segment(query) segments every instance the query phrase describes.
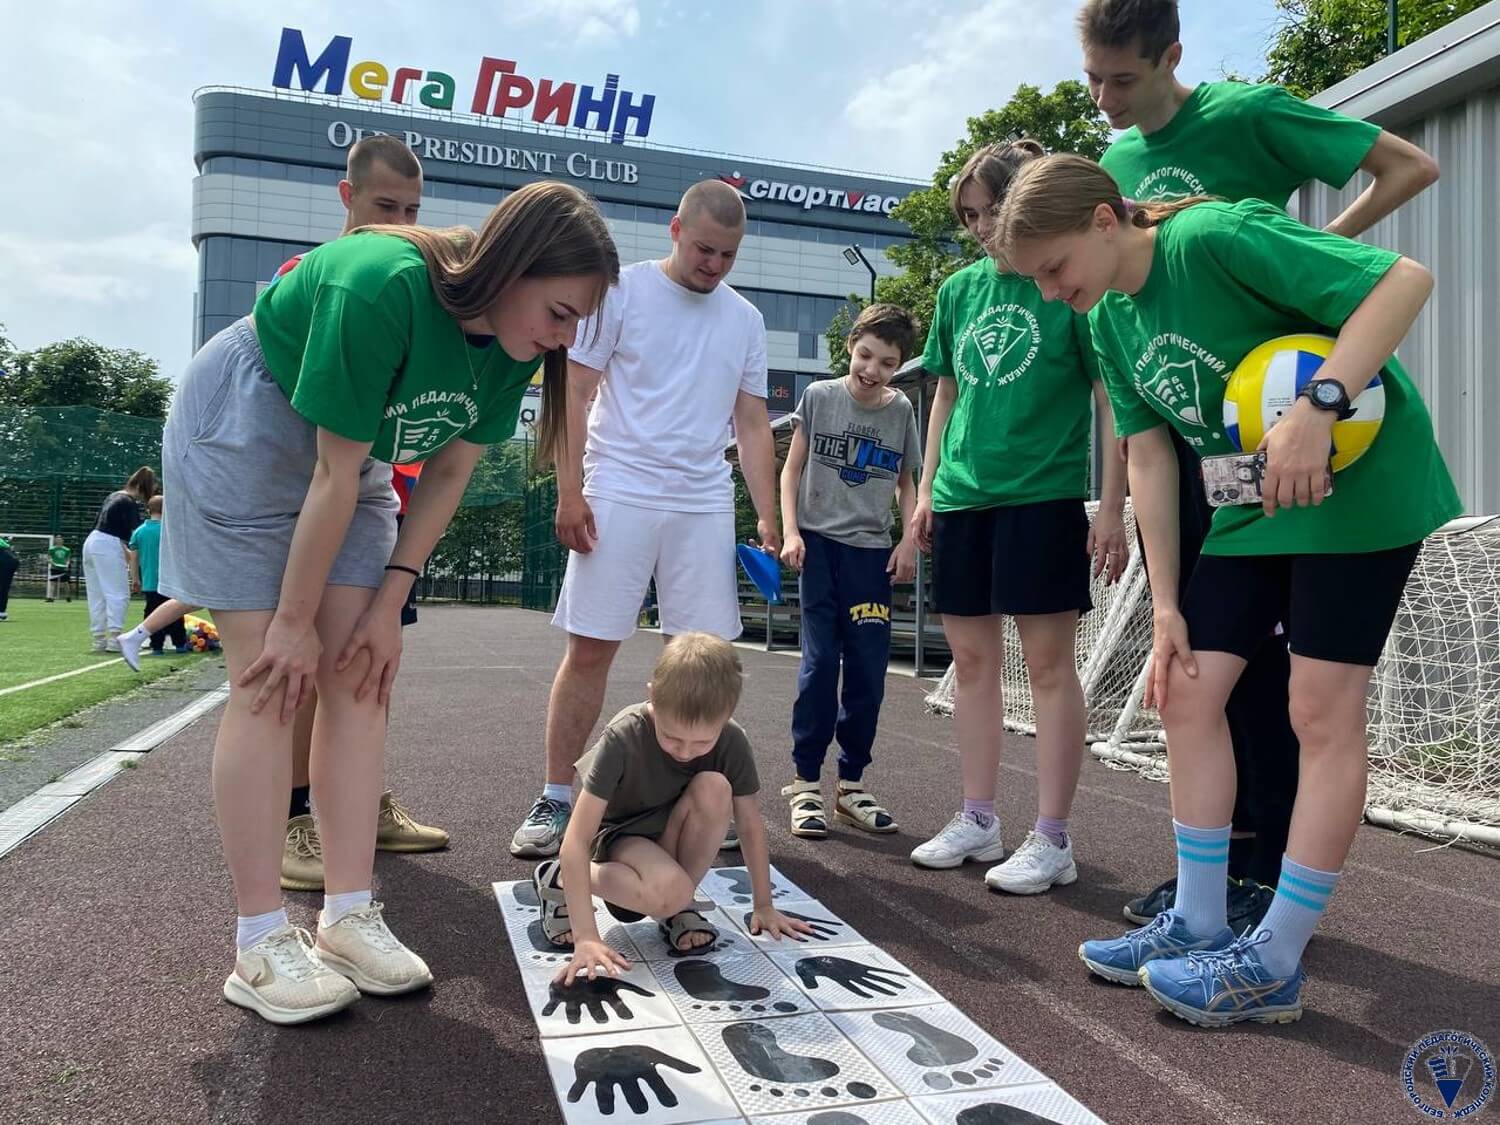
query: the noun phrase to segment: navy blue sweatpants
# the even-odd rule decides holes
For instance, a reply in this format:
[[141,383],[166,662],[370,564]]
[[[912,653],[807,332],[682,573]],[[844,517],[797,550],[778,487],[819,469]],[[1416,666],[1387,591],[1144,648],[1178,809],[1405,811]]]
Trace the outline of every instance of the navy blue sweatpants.
[[870,761],[883,696],[889,655],[891,580],[886,570],[891,549],[851,547],[814,533],[804,532],[805,556],[800,582],[802,658],[792,716],[793,757],[799,779],[818,779],[829,744],[836,737],[840,746],[839,779],[856,782]]

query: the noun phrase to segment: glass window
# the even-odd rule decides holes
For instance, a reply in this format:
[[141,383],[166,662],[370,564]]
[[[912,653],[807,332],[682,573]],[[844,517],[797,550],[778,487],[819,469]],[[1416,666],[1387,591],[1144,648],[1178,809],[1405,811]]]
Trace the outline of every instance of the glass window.
[[229,239],[224,236],[210,236],[203,241],[202,259],[204,263],[204,277],[209,278],[227,278],[229,274]]
[[798,353],[800,359],[816,359],[818,354],[818,335],[810,331],[799,331],[798,338]]
[[230,249],[230,269],[227,277],[236,280],[249,280],[257,276],[256,271],[257,262],[256,258],[257,246],[254,240],[242,238],[232,238]]
[[230,314],[230,282],[216,280],[205,281],[204,290],[204,310],[210,316]]

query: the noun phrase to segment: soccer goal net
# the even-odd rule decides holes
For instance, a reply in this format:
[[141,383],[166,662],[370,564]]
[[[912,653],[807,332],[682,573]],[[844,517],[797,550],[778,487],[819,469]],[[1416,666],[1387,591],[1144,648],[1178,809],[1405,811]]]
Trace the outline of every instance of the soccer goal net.
[[[1373,824],[1500,846],[1500,518],[1484,517],[1453,521],[1425,542],[1372,683],[1369,713],[1370,773],[1366,815]],[[1077,660],[1086,701],[1088,736],[1093,754],[1111,765],[1166,780],[1165,738],[1158,715],[1141,704],[1151,641],[1150,598],[1127,504],[1127,526],[1133,551],[1123,579],[1112,587],[1093,581],[1094,612],[1085,616],[1078,633]],[[1006,620],[1003,682],[1008,730],[1034,735],[1035,713],[1014,622]],[[953,713],[955,676],[951,666],[926,701],[933,711]]]
[[49,571],[49,559],[47,553],[53,541],[49,535],[9,533],[0,530],[0,538],[9,542],[19,564],[14,580],[13,591],[19,593],[24,588],[33,592],[41,592],[46,585]]

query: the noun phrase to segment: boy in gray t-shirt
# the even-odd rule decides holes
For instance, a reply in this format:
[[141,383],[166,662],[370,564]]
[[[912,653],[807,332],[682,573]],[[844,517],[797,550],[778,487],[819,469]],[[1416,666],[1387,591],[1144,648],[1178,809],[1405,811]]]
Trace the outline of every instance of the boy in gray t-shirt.
[[864,309],[849,334],[849,375],[809,386],[792,417],[796,428],[781,479],[783,561],[799,570],[802,658],[791,726],[796,779],[780,791],[789,799],[793,835],[819,839],[829,832],[819,778],[828,747],[836,736],[841,750],[834,818],[869,832],[896,832],[894,818],[862,786],[863,771],[870,762],[889,656],[892,582],[910,581],[916,566],[916,541],[904,537],[891,549],[892,499],[898,500],[903,526],[914,511],[921,445],[910,400],[888,386],[900,366],[913,352],[918,327],[909,313],[894,304],[875,304]]

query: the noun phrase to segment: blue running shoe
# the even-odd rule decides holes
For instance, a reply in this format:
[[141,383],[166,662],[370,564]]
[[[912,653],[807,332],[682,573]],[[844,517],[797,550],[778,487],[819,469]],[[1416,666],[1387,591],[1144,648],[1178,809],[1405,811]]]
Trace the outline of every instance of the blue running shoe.
[[1093,974],[1116,983],[1132,986],[1140,986],[1140,971],[1145,964],[1163,957],[1176,958],[1195,951],[1224,949],[1235,940],[1235,934],[1227,928],[1210,938],[1199,938],[1188,931],[1179,912],[1166,910],[1156,916],[1151,922],[1116,939],[1086,941],[1079,946],[1079,957]]
[[1305,978],[1300,964],[1290,978],[1276,978],[1265,968],[1255,947],[1270,939],[1269,931],[1256,939],[1240,938],[1221,951],[1191,952],[1182,957],[1157,959],[1140,968],[1140,981],[1151,995],[1172,1014],[1201,1027],[1223,1027],[1242,1022],[1287,1023],[1301,1018],[1300,991]]

